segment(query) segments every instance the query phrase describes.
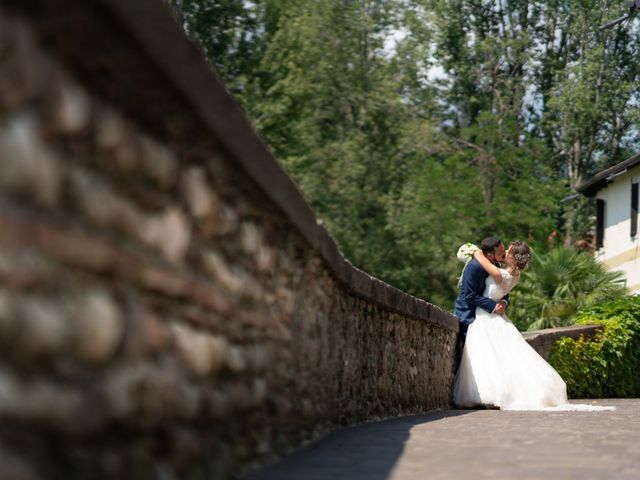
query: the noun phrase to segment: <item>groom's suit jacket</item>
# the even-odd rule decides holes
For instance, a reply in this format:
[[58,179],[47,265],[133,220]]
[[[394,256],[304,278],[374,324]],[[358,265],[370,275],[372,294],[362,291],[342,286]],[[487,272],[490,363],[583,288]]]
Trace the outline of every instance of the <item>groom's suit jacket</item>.
[[[475,313],[476,307],[480,307],[490,313],[495,309],[497,303],[491,299],[483,296],[486,279],[489,275],[475,258],[472,258],[464,269],[460,291],[455,303],[455,314],[461,324],[463,334],[466,333],[467,326],[475,320]],[[504,299],[508,304],[508,294]]]

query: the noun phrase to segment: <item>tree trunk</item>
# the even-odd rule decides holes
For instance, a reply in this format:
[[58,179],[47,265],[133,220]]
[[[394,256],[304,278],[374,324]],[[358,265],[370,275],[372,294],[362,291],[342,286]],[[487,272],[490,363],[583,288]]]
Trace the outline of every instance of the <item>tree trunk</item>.
[[[570,154],[567,159],[567,171],[570,190],[573,191],[580,184],[582,176],[582,160],[581,162],[582,148],[581,141],[578,133],[576,133],[574,139],[573,145]],[[564,242],[565,247],[573,244],[575,234],[574,230],[575,212],[575,207],[573,202],[568,202],[565,210],[566,214],[566,234]]]

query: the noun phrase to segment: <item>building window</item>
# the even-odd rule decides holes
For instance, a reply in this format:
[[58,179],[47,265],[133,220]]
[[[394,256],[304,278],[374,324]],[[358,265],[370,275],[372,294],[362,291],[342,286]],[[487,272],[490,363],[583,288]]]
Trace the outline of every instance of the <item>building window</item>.
[[605,204],[606,206],[605,200],[600,199],[596,199],[596,249],[599,249],[603,247],[603,243],[605,230],[604,228]]
[[638,215],[638,183],[632,183],[631,196],[631,229],[630,234],[633,238],[637,233]]

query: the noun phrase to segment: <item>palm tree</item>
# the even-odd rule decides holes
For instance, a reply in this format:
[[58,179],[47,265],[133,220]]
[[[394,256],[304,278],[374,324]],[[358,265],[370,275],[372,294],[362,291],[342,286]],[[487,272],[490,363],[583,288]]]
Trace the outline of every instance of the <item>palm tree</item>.
[[561,247],[535,257],[529,269],[523,272],[521,281],[512,294],[510,317],[520,330],[534,330],[572,325],[576,314],[582,309],[596,305],[604,301],[624,296],[626,292],[626,281],[622,273],[605,270],[604,266],[588,254],[572,248]]

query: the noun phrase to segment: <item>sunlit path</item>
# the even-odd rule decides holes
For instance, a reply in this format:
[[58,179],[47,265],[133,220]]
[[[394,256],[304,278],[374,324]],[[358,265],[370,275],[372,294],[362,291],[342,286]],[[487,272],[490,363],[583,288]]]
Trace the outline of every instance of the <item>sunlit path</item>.
[[505,412],[494,410],[450,410],[368,424],[344,429],[262,471],[249,476],[246,480],[331,479],[369,480],[476,479],[607,479],[637,479],[640,468],[640,400],[636,399],[598,401],[594,403],[618,407],[615,412]]

